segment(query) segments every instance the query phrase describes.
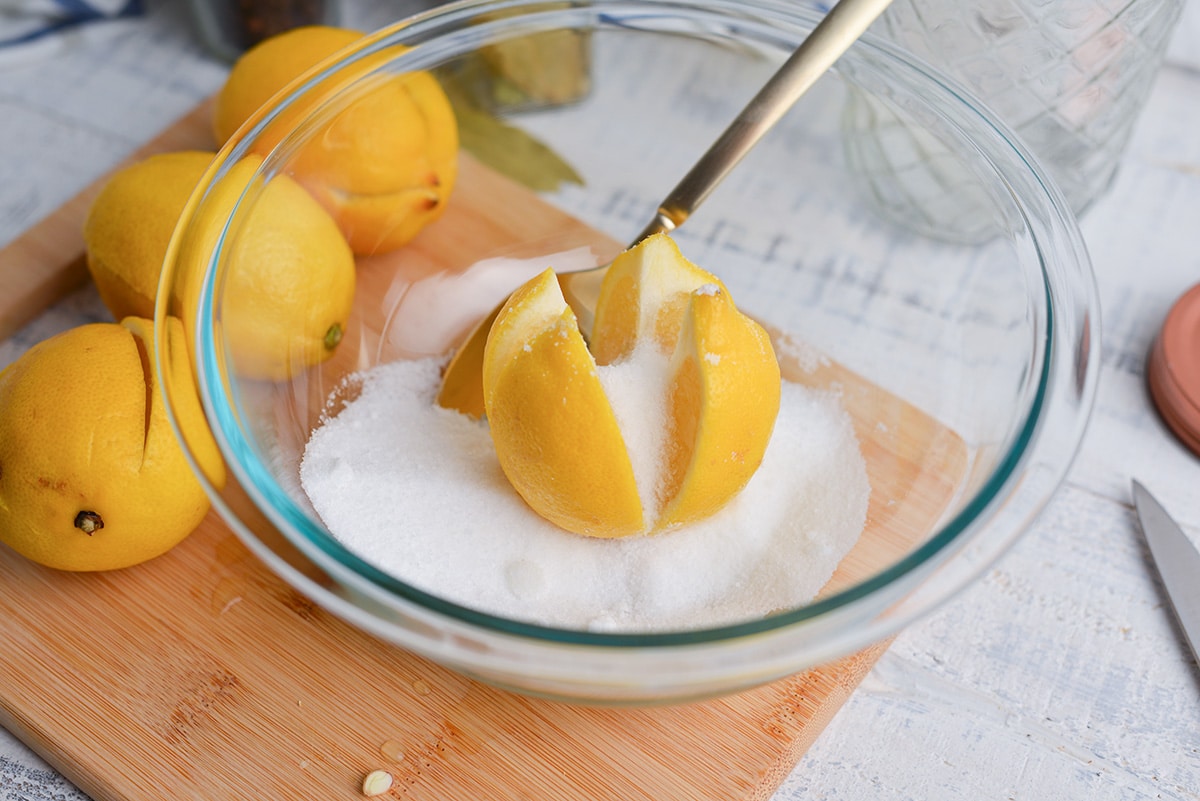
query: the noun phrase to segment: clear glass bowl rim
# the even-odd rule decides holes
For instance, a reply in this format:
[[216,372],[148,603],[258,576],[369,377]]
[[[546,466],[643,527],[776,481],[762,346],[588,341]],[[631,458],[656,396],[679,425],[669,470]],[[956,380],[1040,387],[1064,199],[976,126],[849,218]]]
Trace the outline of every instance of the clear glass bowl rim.
[[[238,411],[227,403],[217,343],[211,324],[214,269],[206,278],[192,359],[198,365],[202,400],[226,461],[252,500],[291,543],[329,575],[370,594],[382,593],[463,624],[526,640],[617,649],[639,649],[714,644],[784,629],[849,608],[909,580],[909,586],[953,555],[954,548],[985,523],[1037,443],[1046,406],[1054,402],[1052,374],[1058,361],[1068,357],[1057,338],[1056,296],[1039,241],[1038,248],[1044,293],[1046,329],[1043,333],[1035,392],[1010,446],[990,476],[958,513],[912,552],[875,575],[813,603],[756,620],[712,628],[654,633],[608,633],[556,628],[496,616],[442,599],[388,575],[349,551],[296,505],[267,469],[241,431]],[[809,30],[821,17],[815,11],[772,0],[723,0],[636,2],[605,0],[563,8],[537,0],[461,0],[379,30],[314,68],[257,114],[223,147],[184,211],[186,221],[212,184],[248,150],[248,145],[279,113],[313,87],[351,63],[396,44],[409,44],[444,25],[465,37],[463,22],[486,12],[532,7],[536,22],[598,20],[623,9],[657,9],[656,16],[713,14],[786,42],[797,27]],[[888,42],[867,34],[855,45],[893,63],[904,78],[919,81],[959,102],[953,108],[994,133],[994,145],[1011,150],[1045,191],[1044,200],[1053,218],[1082,255],[1082,241],[1067,205],[1044,171],[1008,129],[948,78]],[[193,461],[193,466],[219,511],[243,539],[254,539],[258,552],[265,547],[222,499]],[[427,54],[423,40],[388,64],[388,69],[422,69],[439,60]],[[521,16],[477,25],[468,36],[481,39],[495,28],[514,29],[527,22]],[[1081,414],[1088,415],[1097,370],[1089,359]],[[164,271],[163,288],[171,282],[171,263],[185,225],[177,229]],[[867,640],[885,636],[905,621],[893,621]],[[1085,299],[1090,314],[1097,317],[1094,286]],[[1016,536],[1014,531],[991,556],[998,556]],[[942,592],[941,602],[963,586],[963,582]],[[167,314],[161,290],[156,317]],[[1040,498],[1043,505],[1057,485],[1057,480]],[[993,167],[1003,175],[1005,165],[993,162]],[[210,263],[219,261],[220,243]],[[780,28],[770,28],[770,22],[788,23]]]

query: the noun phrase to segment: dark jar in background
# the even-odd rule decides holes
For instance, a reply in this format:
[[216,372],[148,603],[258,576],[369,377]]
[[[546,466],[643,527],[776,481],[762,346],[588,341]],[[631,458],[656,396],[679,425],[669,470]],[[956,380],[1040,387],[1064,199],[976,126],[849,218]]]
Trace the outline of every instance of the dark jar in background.
[[312,24],[339,25],[341,20],[340,0],[190,0],[191,9],[198,28],[198,34],[205,45],[215,56],[232,62],[246,50],[266,38],[293,28]]

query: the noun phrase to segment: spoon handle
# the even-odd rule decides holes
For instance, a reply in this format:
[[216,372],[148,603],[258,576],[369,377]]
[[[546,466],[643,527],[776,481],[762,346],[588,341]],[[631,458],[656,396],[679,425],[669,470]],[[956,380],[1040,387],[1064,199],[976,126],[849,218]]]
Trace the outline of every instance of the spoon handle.
[[663,201],[651,222],[635,240],[635,244],[651,234],[671,231],[684,222],[756,143],[861,35],[889,4],[892,0],[840,0],[836,4],[715,141]]

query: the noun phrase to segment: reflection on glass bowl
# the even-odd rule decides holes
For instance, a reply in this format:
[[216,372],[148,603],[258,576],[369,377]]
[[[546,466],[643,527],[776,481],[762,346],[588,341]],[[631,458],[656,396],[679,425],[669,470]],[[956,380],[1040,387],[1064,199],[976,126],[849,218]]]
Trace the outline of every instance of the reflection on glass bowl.
[[[223,302],[240,217],[262,197],[254,185],[205,262],[209,266],[185,318],[195,319],[191,349],[204,403],[232,476],[224,489],[208,488],[225,520],[276,573],[315,602],[370,633],[487,682],[533,694],[602,703],[660,702],[733,692],[833,660],[891,635],[965,586],[1028,527],[1064,475],[1086,424],[1096,378],[1096,296],[1087,255],[1070,212],[1034,160],[986,111],[970,106],[950,83],[886,44],[867,36],[796,106],[675,237],[689,258],[720,277],[741,307],[775,333],[784,375],[809,387],[836,392],[855,429],[871,489],[864,532],[813,601],[749,619],[643,633],[548,626],[456,603],[449,588],[419,587],[364,560],[330,533],[303,492],[298,471],[311,431],[354,399],[356,375],[378,364],[446,356],[476,321],[555,253],[562,270],[608,262],[644,225],[659,200],[818,19],[786,2],[599,2],[577,6],[536,2],[509,3],[501,16],[487,3],[451,5],[372,35],[294,89],[284,106],[338,83],[264,160],[258,174],[267,179],[291,171],[301,144],[384,75],[427,68],[444,81],[475,75],[482,49],[529,44],[534,35],[566,31],[587,49],[587,87],[564,102],[501,104],[488,111],[557,154],[580,179],[535,189],[481,151],[461,152],[457,183],[444,214],[401,249],[358,256],[356,304],[333,357],[279,382],[243,378],[224,334],[241,306]],[[846,155],[842,112],[851,95],[885,107],[908,128],[921,130],[961,164],[981,235],[950,242],[878,215]],[[270,115],[248,125],[219,155],[207,185],[223,176],[261,137]],[[176,261],[167,263],[163,289],[188,280]],[[196,219],[211,192],[200,192],[189,213]],[[186,221],[176,235],[176,248],[189,237]]]

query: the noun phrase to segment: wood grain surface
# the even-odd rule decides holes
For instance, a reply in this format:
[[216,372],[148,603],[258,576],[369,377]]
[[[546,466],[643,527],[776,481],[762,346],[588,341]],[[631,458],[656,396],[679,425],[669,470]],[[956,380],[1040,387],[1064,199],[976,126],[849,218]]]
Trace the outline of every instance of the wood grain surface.
[[[302,597],[255,559],[217,516],[211,514],[188,540],[165,556],[136,568],[104,574],[76,575],[46,570],[0,548],[0,723],[15,733],[96,801],[245,798],[358,798],[363,777],[374,769],[388,770],[397,780],[386,798],[491,799],[768,799],[887,645],[741,694],[704,702],[641,709],[603,709],[538,700],[492,688],[363,634]],[[867,530],[830,585],[833,589],[868,575],[909,549],[947,505],[967,462],[962,441],[921,412],[832,363],[812,369],[784,362],[785,375],[821,386],[838,383],[857,428],[873,487]],[[480,167],[465,169],[451,213],[473,219],[473,233],[439,240],[432,229],[407,255],[410,270],[431,269],[455,247],[498,246],[497,238],[532,235],[529,197],[512,203],[512,189]],[[15,242],[32,293],[51,296],[80,255],[68,247],[37,247],[43,234]],[[146,151],[197,142],[208,122],[202,107],[150,145]],[[42,231],[77,231],[89,189],[38,226]],[[365,288],[387,273],[388,259],[362,264]],[[547,206],[542,220],[556,231],[565,223]],[[360,291],[360,299],[375,297],[377,287]]]
[[830,666],[733,697],[696,704],[646,709],[599,709],[542,701],[491,688],[367,636],[328,615],[272,575],[212,516],[196,533],[170,555],[140,568],[102,575],[66,575],[42,569],[5,552],[0,555],[0,634],[7,645],[0,657],[0,721],[97,801],[251,798],[355,798],[364,774],[385,768],[397,779],[393,797],[440,799],[766,799],[872,665],[882,646]]

